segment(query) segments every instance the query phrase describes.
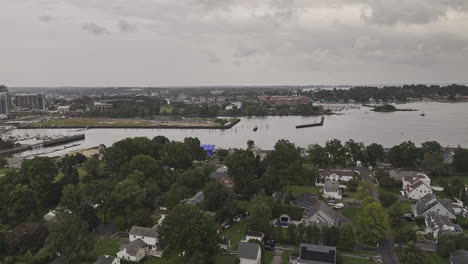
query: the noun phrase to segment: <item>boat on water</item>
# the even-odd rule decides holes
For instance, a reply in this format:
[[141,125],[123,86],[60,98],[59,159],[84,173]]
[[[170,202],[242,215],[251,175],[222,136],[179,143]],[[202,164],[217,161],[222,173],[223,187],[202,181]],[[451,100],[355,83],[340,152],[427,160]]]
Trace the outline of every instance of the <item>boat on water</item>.
[[419,115],[421,116],[425,116],[425,113],[424,112]]
[[253,130],[255,133],[258,129],[258,127],[254,127]]

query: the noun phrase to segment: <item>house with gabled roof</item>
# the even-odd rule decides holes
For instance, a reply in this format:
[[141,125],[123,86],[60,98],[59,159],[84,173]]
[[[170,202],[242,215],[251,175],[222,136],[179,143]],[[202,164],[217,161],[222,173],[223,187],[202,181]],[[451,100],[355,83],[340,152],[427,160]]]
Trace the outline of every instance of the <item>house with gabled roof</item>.
[[145,227],[133,226],[129,233],[129,243],[121,246],[120,250],[117,254],[118,258],[130,261],[138,262],[146,256],[149,255],[161,257],[162,253],[159,247],[158,234],[156,228],[149,228]]
[[454,251],[450,254],[450,264],[464,264],[468,263],[468,251],[463,249],[458,250]]
[[342,190],[340,189],[340,185],[338,181],[332,180],[326,180],[324,185],[323,190],[322,196],[327,199],[342,199]]
[[433,192],[432,187],[431,189],[430,182],[428,186],[427,182],[420,179],[417,180],[411,184],[405,185],[407,186],[403,188],[405,195],[408,199],[418,200],[428,194],[432,194]]
[[347,169],[323,169],[321,170],[320,170],[319,174],[322,179],[329,180],[340,181],[345,182],[349,181],[353,179],[355,175],[360,175],[359,171]]
[[261,262],[261,248],[259,244],[258,243],[248,242],[240,242],[238,246],[237,253],[237,257],[239,258],[240,264],[260,264]]
[[227,168],[226,166],[222,166],[215,171],[210,174],[209,177],[219,182],[224,186],[227,188],[234,188],[234,182],[229,176],[227,172]]
[[427,194],[420,199],[412,206],[412,211],[415,216],[425,216],[431,212],[435,212],[440,215],[446,216],[450,219],[456,219],[456,215],[451,201],[446,199],[440,199],[433,194]]
[[303,218],[303,223],[308,226],[316,226],[320,228],[327,226],[340,226],[344,221],[345,223],[347,219],[344,217],[337,211],[328,206],[327,204],[318,200],[316,204],[309,208],[308,213]]
[[325,246],[312,244],[301,243],[300,246],[299,258],[295,257],[290,259],[290,264],[336,264],[336,251],[337,253],[336,247]]
[[425,216],[426,232],[428,233],[432,233],[434,238],[437,239],[442,235],[455,235],[459,234],[463,232],[463,230],[460,225],[454,223],[446,216],[437,214],[437,212],[430,212]]

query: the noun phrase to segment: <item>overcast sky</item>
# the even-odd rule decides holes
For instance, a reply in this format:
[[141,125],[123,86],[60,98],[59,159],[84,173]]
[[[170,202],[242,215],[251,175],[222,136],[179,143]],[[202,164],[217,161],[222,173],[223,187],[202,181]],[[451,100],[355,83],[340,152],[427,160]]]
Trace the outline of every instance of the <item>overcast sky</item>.
[[0,0],[0,82],[8,86],[121,86],[232,85],[337,84],[426,83],[455,83],[468,82],[468,0]]

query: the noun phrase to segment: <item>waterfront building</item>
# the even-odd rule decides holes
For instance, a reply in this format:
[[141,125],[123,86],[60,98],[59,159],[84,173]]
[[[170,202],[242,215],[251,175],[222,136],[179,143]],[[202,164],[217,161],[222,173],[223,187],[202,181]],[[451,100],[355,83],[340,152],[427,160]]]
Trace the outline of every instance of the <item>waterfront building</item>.
[[7,87],[3,85],[0,85],[0,119],[5,118],[7,117],[11,110],[11,100]]
[[45,103],[45,98],[44,94],[27,94],[23,93],[21,94],[16,94],[14,98],[15,100],[15,104],[16,108],[20,109],[29,110],[46,110]]

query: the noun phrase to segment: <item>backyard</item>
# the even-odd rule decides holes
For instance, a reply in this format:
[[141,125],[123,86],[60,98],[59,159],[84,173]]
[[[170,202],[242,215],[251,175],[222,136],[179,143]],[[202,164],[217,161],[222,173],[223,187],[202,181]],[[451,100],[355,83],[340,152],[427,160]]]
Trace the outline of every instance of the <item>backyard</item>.
[[306,186],[290,185],[289,187],[289,191],[290,191],[292,196],[295,197],[300,196],[298,195],[309,193],[318,196],[320,195],[320,187],[316,186]]
[[243,221],[241,222],[234,222],[226,229],[222,232],[221,236],[225,237],[231,241],[231,244],[232,250],[236,250],[238,245],[240,241],[244,236],[244,235],[247,230],[247,222]]

